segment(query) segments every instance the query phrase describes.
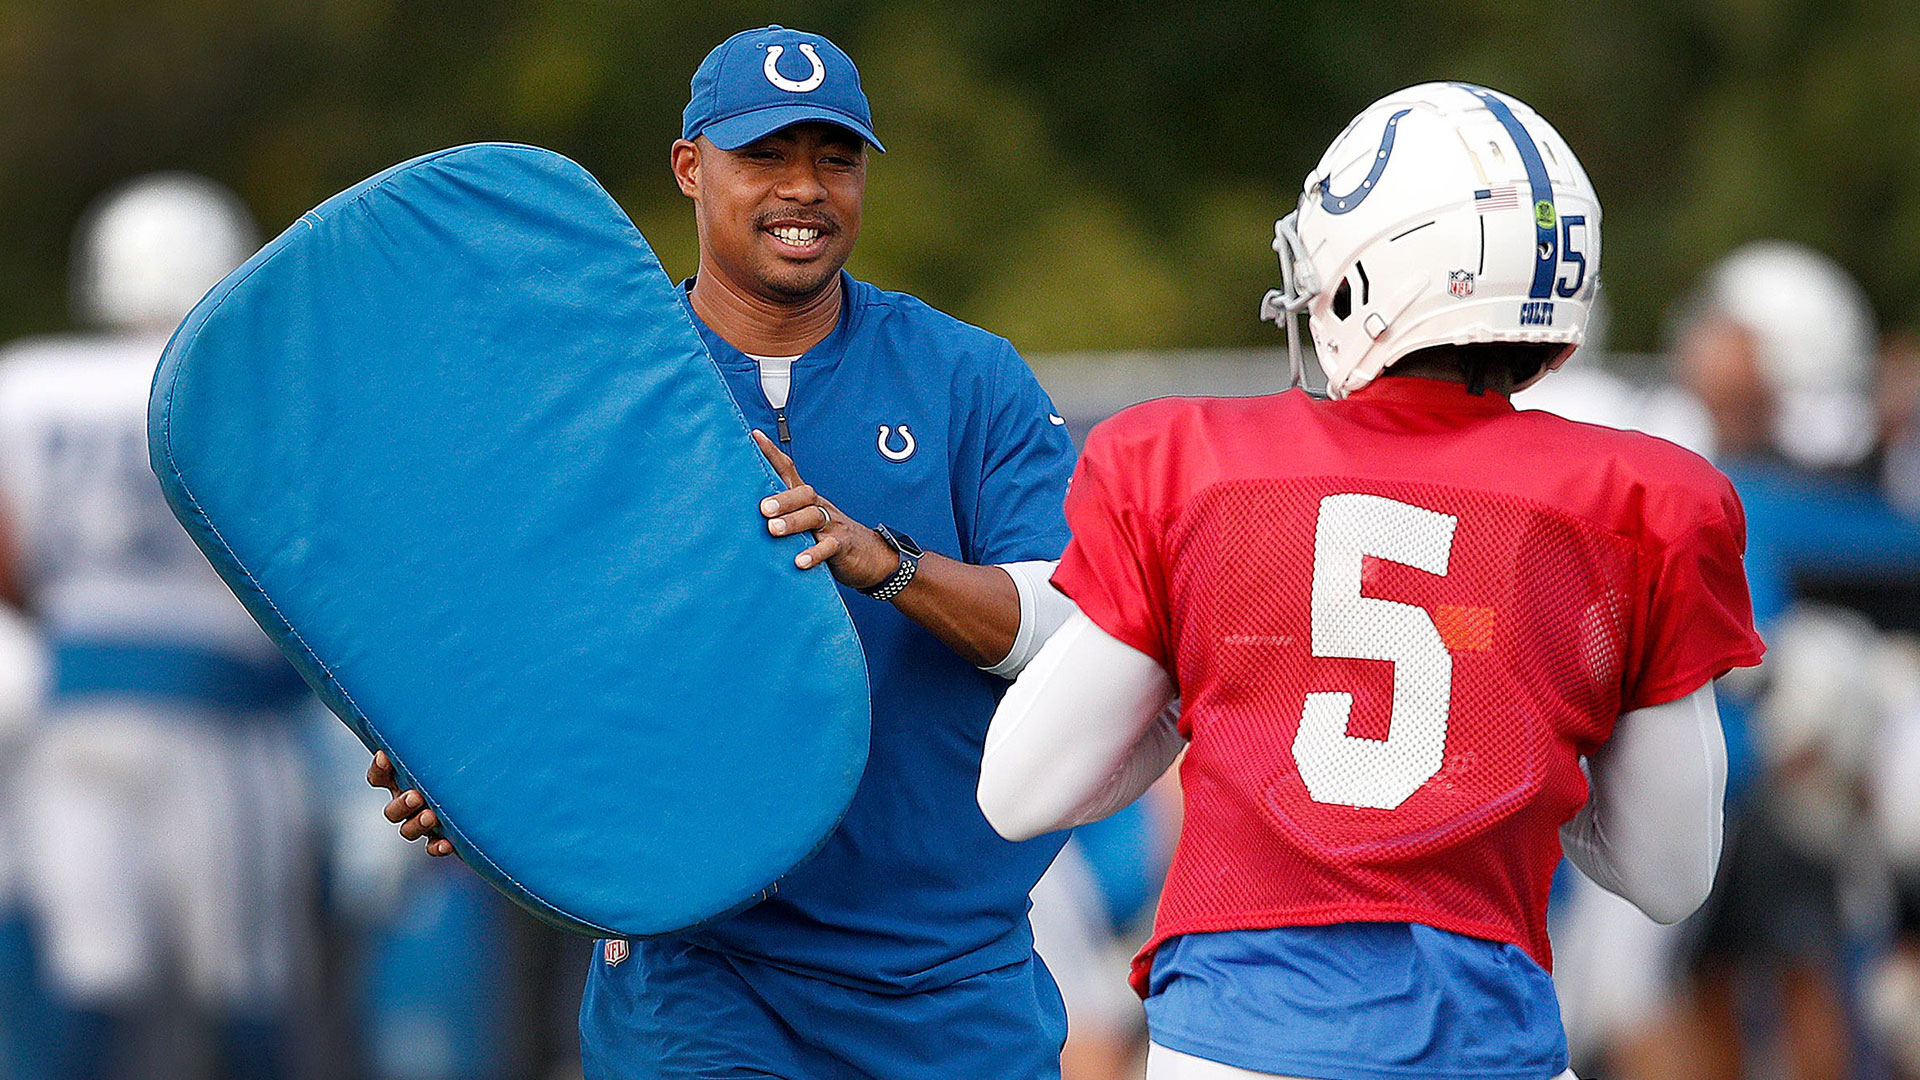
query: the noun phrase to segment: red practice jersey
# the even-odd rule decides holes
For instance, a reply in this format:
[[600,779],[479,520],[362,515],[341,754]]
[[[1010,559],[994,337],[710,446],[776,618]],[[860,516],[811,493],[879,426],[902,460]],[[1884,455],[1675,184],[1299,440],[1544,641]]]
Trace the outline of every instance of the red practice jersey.
[[1682,698],[1728,670],[1760,661],[1742,561],[1745,520],[1730,482],[1696,454],[1648,436],[1513,409],[1506,398],[1420,377],[1383,377],[1344,401],[1318,401],[1298,391],[1252,399],[1163,399],[1126,410],[1091,432],[1066,503],[1073,538],[1054,580],[1096,624],[1174,673],[1191,742],[1181,771],[1187,814],[1151,940],[1135,962],[1135,987],[1143,987],[1154,948],[1175,934],[1361,921],[1413,922],[1521,947],[1550,967],[1545,908],[1562,825],[1584,804],[1588,786],[1577,761],[1606,741],[1620,713]]

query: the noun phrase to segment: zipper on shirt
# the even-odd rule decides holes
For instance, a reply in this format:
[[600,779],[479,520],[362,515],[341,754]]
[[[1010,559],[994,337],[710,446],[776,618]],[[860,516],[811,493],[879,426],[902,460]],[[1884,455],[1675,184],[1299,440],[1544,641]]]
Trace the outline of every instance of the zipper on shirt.
[[784,406],[774,409],[778,439],[783,444],[791,442],[791,436]]

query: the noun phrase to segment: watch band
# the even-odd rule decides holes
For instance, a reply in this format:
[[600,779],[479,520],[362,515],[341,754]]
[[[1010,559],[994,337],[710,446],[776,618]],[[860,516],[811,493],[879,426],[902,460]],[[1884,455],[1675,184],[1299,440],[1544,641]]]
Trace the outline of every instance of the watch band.
[[911,539],[881,524],[873,530],[897,552],[900,561],[894,572],[872,587],[859,590],[864,595],[883,602],[889,602],[908,586],[915,577],[922,552]]

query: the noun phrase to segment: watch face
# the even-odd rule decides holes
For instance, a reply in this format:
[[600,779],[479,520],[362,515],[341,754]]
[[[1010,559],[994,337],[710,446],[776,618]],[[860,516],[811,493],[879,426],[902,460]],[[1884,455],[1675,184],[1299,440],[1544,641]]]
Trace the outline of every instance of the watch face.
[[898,548],[902,553],[917,559],[925,553],[906,533],[890,529],[889,532]]

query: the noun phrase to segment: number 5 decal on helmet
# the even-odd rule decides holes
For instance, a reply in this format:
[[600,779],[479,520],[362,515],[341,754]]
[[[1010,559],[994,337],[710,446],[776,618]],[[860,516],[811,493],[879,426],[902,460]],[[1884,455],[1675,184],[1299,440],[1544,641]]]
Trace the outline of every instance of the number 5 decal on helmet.
[[1369,556],[1407,565],[1438,576],[1446,575],[1458,518],[1371,494],[1335,494],[1322,499],[1317,523],[1311,605],[1312,651],[1315,656],[1385,661],[1393,663],[1393,691],[1389,735],[1384,741],[1348,734],[1354,695],[1346,691],[1309,692],[1291,751],[1310,796],[1315,802],[1389,810],[1399,806],[1442,769],[1452,690],[1453,659],[1429,613],[1419,606],[1362,595],[1363,558]]

